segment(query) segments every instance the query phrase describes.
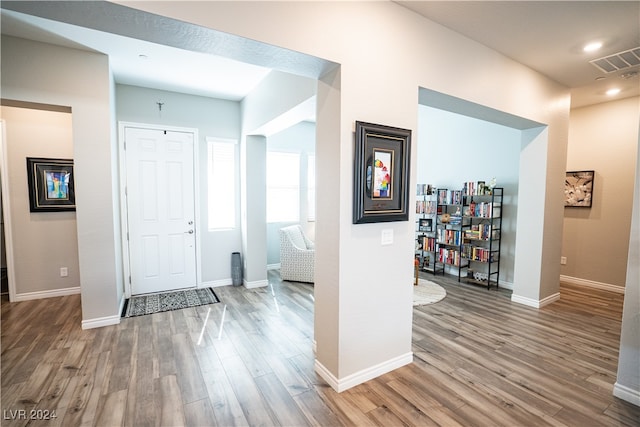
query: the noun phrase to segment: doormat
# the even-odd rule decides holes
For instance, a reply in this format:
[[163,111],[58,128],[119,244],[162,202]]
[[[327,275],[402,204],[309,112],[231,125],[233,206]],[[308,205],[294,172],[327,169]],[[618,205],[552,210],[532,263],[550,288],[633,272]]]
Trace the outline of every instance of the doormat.
[[197,289],[192,289],[134,296],[125,301],[122,317],[132,317],[192,307],[216,303],[221,302],[212,288],[201,288]]

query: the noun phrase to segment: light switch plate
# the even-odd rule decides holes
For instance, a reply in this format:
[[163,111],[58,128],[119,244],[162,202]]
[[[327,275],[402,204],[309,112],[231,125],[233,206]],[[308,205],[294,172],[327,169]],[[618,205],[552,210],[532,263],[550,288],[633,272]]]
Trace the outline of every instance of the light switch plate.
[[384,245],[389,245],[393,244],[394,237],[393,233],[393,229],[384,229],[383,231],[382,229],[381,239],[381,243],[384,247]]

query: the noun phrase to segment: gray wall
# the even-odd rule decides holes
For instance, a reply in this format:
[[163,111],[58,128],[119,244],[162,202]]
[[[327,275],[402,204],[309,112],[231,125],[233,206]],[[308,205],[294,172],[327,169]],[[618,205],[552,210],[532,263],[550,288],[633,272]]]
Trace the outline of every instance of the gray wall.
[[570,116],[569,139],[567,158],[567,170],[595,170],[594,190],[592,208],[564,208],[564,231],[561,254],[567,258],[567,264],[560,268],[564,280],[597,286],[619,291],[625,284],[629,244],[628,239],[630,229],[636,162],[635,154],[638,149],[638,131],[640,116],[640,98],[634,97],[572,110]]
[[[59,295],[61,290],[80,293],[80,284],[76,216],[75,212],[30,212],[25,157],[62,158],[70,160],[73,156],[72,117],[70,113],[4,106],[0,108],[2,118],[6,123],[6,139],[8,159],[8,171],[9,197],[11,205],[11,220],[13,243],[14,271],[16,300],[26,299],[36,295],[43,296]],[[69,276],[65,277],[60,276],[60,267],[67,267]]]

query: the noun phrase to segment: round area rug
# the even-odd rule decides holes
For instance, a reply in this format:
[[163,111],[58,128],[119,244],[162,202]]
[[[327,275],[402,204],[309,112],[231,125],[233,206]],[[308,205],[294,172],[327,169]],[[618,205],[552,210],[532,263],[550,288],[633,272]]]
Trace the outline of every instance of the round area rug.
[[432,304],[441,300],[446,296],[446,290],[438,284],[424,279],[419,279],[417,286],[413,286],[414,290],[413,302],[413,306]]

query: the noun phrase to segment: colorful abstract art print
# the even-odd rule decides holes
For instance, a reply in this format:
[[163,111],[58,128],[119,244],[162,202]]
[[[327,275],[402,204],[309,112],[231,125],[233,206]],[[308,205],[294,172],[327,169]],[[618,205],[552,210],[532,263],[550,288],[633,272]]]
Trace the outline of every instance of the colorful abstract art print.
[[67,171],[44,171],[44,175],[46,180],[47,195],[47,199],[52,200],[67,200],[69,197],[69,181],[70,173]]
[[373,191],[372,198],[390,198],[392,194],[392,176],[393,152],[386,150],[374,150],[374,176]]

